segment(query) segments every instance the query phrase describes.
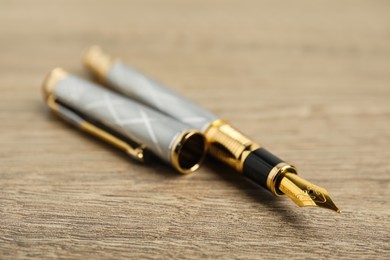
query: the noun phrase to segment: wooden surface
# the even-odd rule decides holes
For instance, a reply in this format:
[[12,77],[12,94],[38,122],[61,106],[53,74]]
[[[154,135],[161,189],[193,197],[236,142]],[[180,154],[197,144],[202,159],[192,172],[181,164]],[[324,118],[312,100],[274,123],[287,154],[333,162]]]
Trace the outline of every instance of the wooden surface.
[[[0,259],[29,258],[130,258],[253,258],[387,258],[390,253],[390,103],[390,1],[179,1],[48,1],[0,1]],[[42,101],[40,88],[44,77],[51,68],[61,66],[72,72],[86,76],[80,63],[81,51],[92,44],[98,44],[231,122],[275,153],[298,167],[303,177],[328,189],[333,199],[344,212],[340,215],[317,208],[299,208],[286,198],[278,199],[210,160],[197,174],[181,176],[168,167],[157,162],[147,166],[132,162],[116,150],[77,131],[49,113]]]

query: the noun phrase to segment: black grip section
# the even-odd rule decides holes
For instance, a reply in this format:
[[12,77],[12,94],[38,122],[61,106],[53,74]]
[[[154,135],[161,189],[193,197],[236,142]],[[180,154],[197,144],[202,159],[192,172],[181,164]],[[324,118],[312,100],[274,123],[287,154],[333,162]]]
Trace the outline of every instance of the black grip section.
[[263,148],[259,148],[249,154],[244,163],[243,168],[243,175],[250,179],[256,183],[266,188],[267,178],[270,172],[275,166],[284,161],[274,155]]

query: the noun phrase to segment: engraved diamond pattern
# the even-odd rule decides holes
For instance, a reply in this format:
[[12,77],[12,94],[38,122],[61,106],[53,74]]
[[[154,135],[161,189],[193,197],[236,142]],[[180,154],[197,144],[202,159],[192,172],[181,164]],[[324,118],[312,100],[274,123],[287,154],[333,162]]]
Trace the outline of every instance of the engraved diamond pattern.
[[67,78],[59,82],[55,89],[56,95],[61,101],[100,122],[111,127],[122,134],[139,143],[145,144],[151,151],[170,162],[170,146],[180,133],[188,129],[187,126],[169,117],[138,103],[97,85],[73,76],[68,76]]
[[170,90],[161,84],[126,65],[118,62],[113,65],[108,74],[107,79],[109,84],[116,90],[166,114],[197,129],[205,130],[209,124],[217,119],[215,115],[203,109],[190,101]]

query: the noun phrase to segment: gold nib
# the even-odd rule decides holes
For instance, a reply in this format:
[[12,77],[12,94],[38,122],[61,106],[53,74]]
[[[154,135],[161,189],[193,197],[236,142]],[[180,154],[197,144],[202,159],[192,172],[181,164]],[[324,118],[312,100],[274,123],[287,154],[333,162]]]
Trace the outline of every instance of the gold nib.
[[333,210],[340,214],[341,212],[333,202],[330,197],[328,193],[325,189],[318,186],[314,185],[307,181],[301,178],[297,175],[292,173],[286,173],[281,180],[278,188],[285,194],[294,201],[297,205],[301,207],[308,206],[315,206]]

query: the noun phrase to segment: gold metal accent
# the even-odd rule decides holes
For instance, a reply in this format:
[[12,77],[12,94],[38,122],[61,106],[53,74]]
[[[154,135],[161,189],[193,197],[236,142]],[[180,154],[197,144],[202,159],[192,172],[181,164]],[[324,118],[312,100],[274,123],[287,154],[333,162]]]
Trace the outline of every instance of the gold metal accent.
[[287,172],[294,174],[298,174],[298,172],[296,168],[295,167],[284,162],[281,162],[271,169],[270,173],[268,175],[266,184],[268,188],[273,194],[277,196],[281,196],[285,194],[278,188],[279,184],[280,181]]
[[341,212],[334,203],[331,199],[329,193],[323,188],[313,184],[301,178],[297,175],[293,173],[287,172],[282,178],[279,185],[279,189],[296,203],[299,207],[310,206],[315,206],[333,210],[340,214]]
[[203,161],[206,155],[207,151],[207,142],[203,134],[196,130],[188,130],[180,135],[175,141],[172,146],[171,151],[171,161],[174,167],[181,173],[186,174],[191,173],[198,169]]
[[43,95],[45,100],[47,100],[49,96],[53,94],[54,92],[55,87],[60,80],[62,80],[67,77],[68,74],[64,69],[60,68],[55,68],[47,75],[42,86]]
[[128,154],[141,161],[143,161],[144,157],[144,153],[143,152],[144,148],[141,144],[137,147],[133,147],[131,146],[127,143],[112,135],[97,127],[86,121],[85,121],[81,123],[80,128],[85,131],[105,141],[122,150]]
[[53,95],[50,95],[47,99],[47,104],[50,109],[55,112],[58,112],[59,111],[59,107]]
[[[145,146],[138,144],[134,147],[111,134],[101,129],[85,120],[83,120],[76,126],[80,129],[99,138],[116,147],[140,161],[144,161],[144,152]],[[61,105],[56,102],[54,96],[52,95],[47,98],[47,103],[50,109],[51,109],[55,112],[60,116],[65,116],[61,112]]]
[[111,57],[98,46],[92,46],[86,50],[84,54],[82,59],[85,66],[86,67],[96,75],[100,81],[105,82],[107,75],[108,72],[113,62],[115,62],[119,60]]
[[231,126],[226,122],[222,120],[216,120],[207,128],[204,134],[209,143],[209,153],[213,156],[229,165],[234,168],[239,172],[242,173],[244,161],[251,152],[261,147],[259,144],[255,143],[240,132]]

